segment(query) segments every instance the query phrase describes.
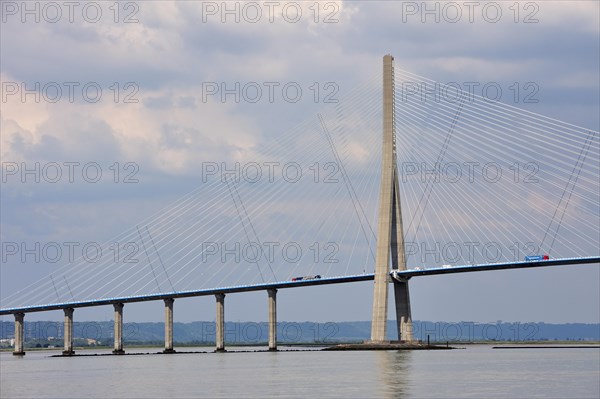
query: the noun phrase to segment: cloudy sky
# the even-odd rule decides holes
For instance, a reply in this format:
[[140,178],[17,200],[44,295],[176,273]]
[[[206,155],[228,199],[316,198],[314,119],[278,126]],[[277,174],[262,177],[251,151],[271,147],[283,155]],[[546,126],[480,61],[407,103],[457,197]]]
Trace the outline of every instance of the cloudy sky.
[[[273,161],[298,162],[307,168],[313,159],[335,161],[319,152],[328,142],[314,139],[322,130],[317,114],[334,115],[326,123],[344,150],[342,157],[364,203],[365,220],[374,220],[378,180],[378,114],[368,107],[377,103],[382,55],[392,53],[398,68],[447,84],[475,87],[474,94],[486,96],[482,87],[500,87],[499,101],[594,131],[599,131],[600,9],[596,1],[396,2],[382,1],[258,2],[79,2],[71,7],[59,3],[2,1],[0,78],[1,82],[2,231],[1,298],[6,298],[40,279],[68,290],[74,287],[47,278],[56,270],[69,264],[65,243],[77,243],[76,258],[86,243],[105,243],[133,228],[142,245],[153,239],[149,233],[145,240],[144,220],[171,208],[196,189],[194,200],[211,202],[211,195],[223,195],[215,207],[194,208],[211,230],[240,218],[242,228],[249,227],[231,190],[213,188],[204,180],[207,165]],[[600,276],[597,264],[583,266],[413,279],[410,296],[415,320],[599,322]],[[297,240],[308,248],[307,236],[341,245],[340,256],[351,256],[342,239],[314,233],[328,230],[319,225],[319,209],[343,209],[328,200],[345,191],[319,185],[291,194],[269,197],[270,220],[254,219],[259,234],[265,239]],[[347,285],[309,288],[279,292],[279,319],[292,321],[370,320],[372,282]],[[228,295],[227,320],[266,320],[266,293]],[[176,321],[214,320],[214,298],[203,297],[176,302]],[[128,304],[127,321],[161,321],[162,303]],[[77,320],[112,319],[111,307],[76,311]],[[363,272],[368,246],[358,246],[360,261],[349,269],[329,271],[329,275]],[[265,205],[265,198],[240,185],[240,194],[248,207]],[[172,256],[191,245],[199,233],[183,229]],[[61,311],[27,316],[32,320],[60,319]],[[63,251],[57,262],[50,262],[51,252],[57,242]],[[361,223],[335,226],[341,232],[358,231]],[[99,269],[99,278],[113,275],[115,268]],[[299,274],[323,271],[299,266]],[[344,115],[335,114],[339,103],[346,105]],[[272,228],[283,225],[279,238]],[[295,269],[280,273],[286,280]],[[357,209],[346,202],[350,216]],[[179,228],[190,219],[180,217]],[[346,126],[346,137],[336,136]],[[250,274],[233,273],[251,280]]]

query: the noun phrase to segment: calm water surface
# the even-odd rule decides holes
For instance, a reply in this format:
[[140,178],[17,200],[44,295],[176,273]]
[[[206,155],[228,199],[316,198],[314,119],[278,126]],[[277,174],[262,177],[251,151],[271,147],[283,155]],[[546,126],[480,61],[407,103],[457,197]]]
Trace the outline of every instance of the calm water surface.
[[0,353],[0,392],[2,398],[112,398],[269,397],[295,397],[463,398],[600,398],[600,349],[538,349],[500,350],[485,346],[470,346],[465,350],[438,351],[306,352],[195,354],[50,358],[58,352],[31,351],[23,358],[14,357],[11,353]]

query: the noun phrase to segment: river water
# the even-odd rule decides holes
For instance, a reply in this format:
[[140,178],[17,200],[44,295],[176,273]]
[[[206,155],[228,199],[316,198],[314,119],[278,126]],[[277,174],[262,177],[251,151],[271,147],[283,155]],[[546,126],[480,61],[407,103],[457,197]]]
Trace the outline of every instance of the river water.
[[[413,398],[600,398],[600,350],[583,348],[553,349],[494,349],[490,346],[474,345],[461,350],[439,351],[392,351],[328,352],[314,351],[199,353],[192,354],[121,356],[87,356],[67,358],[52,358],[53,351],[30,351],[22,359],[5,352],[0,355],[1,398],[124,398],[276,397]],[[129,352],[157,351],[130,348]],[[206,352],[207,348],[184,348]],[[82,351],[78,353],[110,353]]]

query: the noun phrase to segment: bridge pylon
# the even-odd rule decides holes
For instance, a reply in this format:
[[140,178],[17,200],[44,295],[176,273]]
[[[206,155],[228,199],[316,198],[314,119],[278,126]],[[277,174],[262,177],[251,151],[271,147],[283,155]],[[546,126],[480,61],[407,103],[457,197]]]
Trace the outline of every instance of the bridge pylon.
[[[404,234],[403,230],[396,153],[394,102],[394,72],[393,57],[388,54],[383,57],[383,128],[382,167],[379,203],[374,292],[371,333],[371,342],[386,342],[386,333],[388,313],[388,291],[390,280],[390,267],[389,263],[391,257],[392,269],[406,270],[406,262],[404,246]],[[400,282],[393,280],[394,289],[398,337],[400,341],[412,341],[412,322],[410,305],[408,281]]]

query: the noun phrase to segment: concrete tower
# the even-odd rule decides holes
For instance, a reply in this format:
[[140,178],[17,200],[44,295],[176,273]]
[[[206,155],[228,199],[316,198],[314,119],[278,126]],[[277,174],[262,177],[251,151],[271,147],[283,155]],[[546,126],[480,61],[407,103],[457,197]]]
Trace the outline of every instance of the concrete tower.
[[[394,75],[393,58],[390,54],[383,57],[383,130],[382,167],[379,202],[377,243],[371,337],[371,342],[385,342],[388,313],[388,286],[391,280],[389,263],[391,257],[392,269],[406,270],[406,266],[398,176],[396,155],[394,105]],[[412,324],[408,285],[408,281],[403,282],[394,282],[394,288],[398,334],[399,339],[405,341],[412,341]]]

